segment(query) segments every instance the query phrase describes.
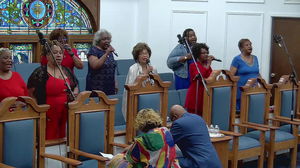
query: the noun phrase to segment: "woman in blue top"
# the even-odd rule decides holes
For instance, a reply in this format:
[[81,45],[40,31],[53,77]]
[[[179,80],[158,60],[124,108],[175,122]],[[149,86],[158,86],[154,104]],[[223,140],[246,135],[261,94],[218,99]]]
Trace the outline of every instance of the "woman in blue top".
[[98,90],[102,91],[107,95],[111,95],[115,94],[117,90],[115,80],[115,74],[116,62],[113,57],[112,52],[114,52],[114,48],[110,45],[111,41],[111,34],[107,31],[103,29],[102,29],[95,33],[95,34],[92,47],[89,51],[87,55],[88,61],[88,73],[86,79],[86,90]]
[[[178,44],[172,51],[168,57],[167,62],[168,67],[174,71],[175,77],[175,86],[176,90],[181,89],[185,89],[189,88],[190,82],[189,68],[189,64],[192,63],[192,55],[191,53],[187,53],[187,51],[183,44]],[[182,37],[186,39],[190,47],[197,42],[197,38],[193,29],[189,28],[183,32],[183,33]]]
[[249,78],[256,78],[260,76],[259,71],[259,66],[257,56],[251,54],[252,52],[252,44],[250,40],[248,39],[241,39],[238,44],[239,50],[240,48],[241,53],[233,58],[230,69],[231,73],[236,76],[239,76],[240,78],[237,85],[237,97],[236,110],[240,112],[240,104],[241,92],[240,87],[245,85]]

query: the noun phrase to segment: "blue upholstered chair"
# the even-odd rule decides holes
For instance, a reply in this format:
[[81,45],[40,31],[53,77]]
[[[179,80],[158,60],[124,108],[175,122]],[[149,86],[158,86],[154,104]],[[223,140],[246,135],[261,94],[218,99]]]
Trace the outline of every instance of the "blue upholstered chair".
[[[292,89],[293,91],[292,81],[290,80],[288,75],[285,75],[280,78],[279,82],[274,84],[275,91],[274,92],[274,117],[287,120],[291,120],[292,102]],[[296,121],[300,122],[299,118],[300,108],[300,104],[299,102],[300,98],[300,94],[299,90],[300,82],[296,83],[294,83],[294,104],[293,102],[294,108],[294,116],[293,120]],[[289,124],[284,124],[278,125],[278,124],[275,126],[280,126],[280,130],[288,132],[292,131],[291,130],[291,125]],[[298,137],[298,145],[300,142],[300,132],[299,130]]]
[[[99,155],[99,152],[108,153],[112,154],[113,150],[113,145],[117,145],[113,142],[114,138],[114,122],[115,106],[118,100],[116,99],[108,99],[104,92],[100,91],[95,91],[97,96],[90,98],[92,91],[84,91],[79,94],[76,101],[69,103],[69,139],[68,144],[70,148],[70,157],[75,158],[83,162],[80,168],[86,168],[105,167],[105,162],[107,159]],[[96,102],[95,99],[100,99]]]
[[83,61],[83,69],[80,69],[74,68],[74,74],[75,74],[77,78],[86,78],[88,70],[88,61]]
[[[271,129],[266,132],[265,143],[265,150],[268,155],[268,167],[274,167],[274,158],[277,151],[285,150],[289,149],[291,156],[291,162],[290,167],[296,168],[296,161],[298,136],[298,129],[299,123],[278,118],[269,118],[269,107],[271,92],[272,85],[268,84],[261,78],[253,79],[249,79],[245,86],[242,87],[241,112],[241,123],[247,123],[253,125]],[[272,125],[268,125],[270,119],[272,124],[277,123],[293,124],[293,133],[282,131],[278,129],[278,127]],[[257,140],[262,139],[259,132],[245,129],[246,136],[257,139]]]
[[172,84],[168,81],[163,82],[157,74],[151,74],[147,76],[138,77],[135,83],[131,85],[125,85],[127,92],[127,101],[126,136],[126,143],[132,142],[135,136],[136,132],[133,126],[137,112],[141,109],[146,108],[152,108],[160,113],[163,121],[163,125],[166,126],[167,115],[168,99],[168,87]]
[[171,107],[176,104],[181,104],[180,99],[180,94],[178,90],[169,90],[168,93],[168,115],[169,117],[169,112]]
[[123,94],[124,90],[124,87],[126,80],[127,75],[117,75],[116,78],[118,85],[118,94]]
[[122,102],[123,96],[122,94],[118,94],[116,95],[109,95],[109,98],[117,98],[118,100],[118,104],[117,102],[115,110],[115,114],[114,131],[115,129],[114,135],[117,136],[125,135],[126,127],[126,122],[123,115],[122,110]]
[[126,76],[128,72],[130,66],[134,64],[136,62],[132,59],[122,59],[120,60],[116,60],[117,62],[117,75],[124,75]]
[[162,81],[170,81],[171,83],[171,87],[170,85],[169,90],[175,90],[175,83],[173,82],[175,82],[173,73],[169,72],[170,73],[159,73],[159,75]]
[[2,168],[15,167],[20,168],[37,167],[41,168],[45,167],[45,158],[49,158],[63,161],[74,166],[80,165],[82,162],[60,156],[45,153],[45,144],[46,112],[49,108],[49,105],[37,105],[33,99],[29,97],[10,97],[3,100],[0,104],[0,167]]
[[177,90],[179,94],[180,100],[180,105],[183,106],[185,105],[186,95],[188,89],[179,89],[181,90]]
[[[220,132],[233,138],[229,143],[229,150],[231,151],[229,155],[229,159],[231,162],[231,167],[236,168],[239,160],[259,156],[258,167],[263,168],[264,152],[264,134],[267,129],[249,125],[247,124],[234,124],[235,118],[236,92],[238,77],[232,76],[230,72],[226,70],[217,70],[213,71],[209,78],[206,79],[207,87],[209,92],[209,96],[206,92],[204,92],[203,113],[203,119],[209,124],[218,125],[221,130]],[[261,131],[260,134],[262,138],[261,140],[257,140],[246,136],[242,133],[233,132],[235,126],[246,128],[258,129]]]
[[22,77],[25,82],[26,84],[28,80],[28,79],[31,74],[36,68],[40,66],[40,63],[23,63],[21,64],[15,64],[13,70],[19,73]]

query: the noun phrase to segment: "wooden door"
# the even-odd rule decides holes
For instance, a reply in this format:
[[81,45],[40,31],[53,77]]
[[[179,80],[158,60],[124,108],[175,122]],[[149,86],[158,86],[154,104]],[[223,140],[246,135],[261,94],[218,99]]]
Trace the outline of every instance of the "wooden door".
[[[272,22],[272,38],[273,40],[273,35],[281,35],[286,44],[289,53],[292,57],[293,62],[295,66],[296,73],[298,74],[298,80],[300,80],[300,44],[300,18],[275,17],[273,17]],[[292,71],[288,60],[288,57],[285,52],[283,48],[279,47],[272,39],[271,53],[270,66],[270,73],[269,78],[270,83],[277,83],[282,75],[287,75],[291,74]],[[273,100],[271,103],[273,104]]]

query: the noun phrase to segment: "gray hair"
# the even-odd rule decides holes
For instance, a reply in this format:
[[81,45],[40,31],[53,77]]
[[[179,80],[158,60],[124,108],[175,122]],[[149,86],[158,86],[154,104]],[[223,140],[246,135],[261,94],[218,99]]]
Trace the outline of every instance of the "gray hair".
[[11,56],[12,54],[11,50],[7,49],[9,48],[0,48],[0,57],[2,57],[3,53],[9,53]]
[[93,43],[94,46],[98,46],[104,34],[106,34],[110,36],[111,38],[111,33],[104,29],[101,29],[97,31],[94,36]]

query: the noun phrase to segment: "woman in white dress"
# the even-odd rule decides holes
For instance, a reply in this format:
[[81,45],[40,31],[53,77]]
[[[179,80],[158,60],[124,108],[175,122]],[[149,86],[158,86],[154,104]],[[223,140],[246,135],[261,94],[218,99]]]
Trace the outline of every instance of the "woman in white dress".
[[[132,52],[133,57],[136,63],[132,65],[129,69],[126,80],[125,85],[128,84],[133,84],[139,76],[149,75],[149,73],[152,73],[157,74],[157,72],[156,68],[155,68],[148,63],[150,63],[151,51],[150,47],[145,43],[139,43],[135,45]],[[127,92],[125,88],[123,94],[123,98],[122,109],[123,115],[126,121],[127,101]]]

